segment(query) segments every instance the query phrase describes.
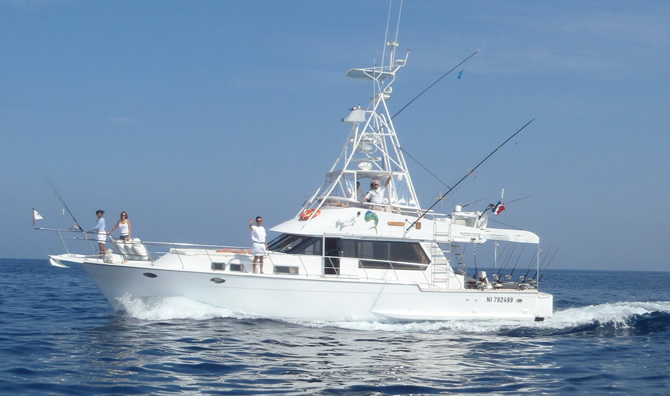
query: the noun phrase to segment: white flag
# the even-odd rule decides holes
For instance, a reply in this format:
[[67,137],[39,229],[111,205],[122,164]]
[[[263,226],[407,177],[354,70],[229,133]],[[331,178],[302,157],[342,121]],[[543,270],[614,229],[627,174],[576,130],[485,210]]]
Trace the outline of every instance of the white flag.
[[36,225],[36,221],[38,220],[42,220],[43,218],[33,207],[33,226],[35,229]]

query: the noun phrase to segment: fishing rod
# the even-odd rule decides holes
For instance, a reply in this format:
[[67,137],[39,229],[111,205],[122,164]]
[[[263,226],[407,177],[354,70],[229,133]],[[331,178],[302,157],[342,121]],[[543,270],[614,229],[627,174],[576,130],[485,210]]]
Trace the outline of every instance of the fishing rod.
[[[501,266],[499,273],[500,273],[506,269],[513,256],[516,249],[516,247],[513,247],[507,256],[507,257],[503,265],[504,266]],[[497,274],[499,278],[499,276],[501,275]]]
[[[87,234],[81,226],[72,212],[58,191],[53,183],[47,178],[47,183],[53,192],[59,200],[74,222],[71,232],[81,232],[84,240],[88,240],[94,250],[96,250],[96,248],[93,244],[92,240],[88,238]],[[61,236],[60,240],[62,244],[67,252],[67,247]],[[60,235],[60,231],[58,231],[59,237]]]
[[561,247],[559,245],[559,247],[555,252],[552,257],[547,264],[547,266],[543,268],[545,269],[540,268],[541,271],[544,270],[540,276],[538,280],[538,284],[541,281],[548,268],[551,264],[556,256]]
[[[493,270],[498,270],[498,272],[492,274],[493,278],[496,282],[500,280],[500,275],[508,265],[517,247],[513,247],[510,252],[507,253],[506,250],[507,246],[504,246],[502,251],[499,256],[501,257],[505,256],[504,263],[498,269],[496,266],[497,258],[494,262],[494,265]],[[498,256],[496,253],[496,257]]]
[[527,122],[527,123],[508,138],[501,144],[497,147],[490,153],[471,170],[470,170],[452,187],[445,193],[434,203],[417,218],[405,231],[409,231],[413,226],[441,201],[452,191],[469,176],[474,173],[474,171],[490,158],[494,154],[534,121],[534,118]]
[[477,267],[476,246],[476,244],[473,244],[473,257],[475,273],[473,277],[475,279],[477,279],[478,270]]
[[499,268],[497,264],[500,260],[501,263],[503,261],[503,257],[507,252],[508,245],[503,245],[501,250],[499,253],[497,247],[500,246],[496,243],[498,242],[493,242],[497,245],[494,246],[494,262],[493,269],[496,269],[501,268],[505,265],[501,265]]
[[[500,267],[495,275],[499,280],[505,268],[505,265],[504,265]],[[494,252],[498,251],[497,250],[497,246],[499,246],[497,241],[495,241],[494,244]],[[505,246],[504,245],[503,250],[507,247]]]
[[[410,101],[394,114],[391,117],[391,121],[399,114],[412,104],[415,101],[433,87],[437,84],[448,75],[455,70],[465,63],[474,56],[479,53],[480,50],[478,49],[440,77],[412,99]],[[421,166],[426,171],[443,185],[447,188],[451,188],[450,187],[408,152],[404,148],[400,147],[400,150],[406,154]],[[381,130],[381,126],[378,130]]]
[[412,99],[404,106],[393,115],[390,118],[393,119],[408,107],[415,101],[443,79],[452,72],[477,54],[481,51],[478,49],[455,66],[451,69],[445,73],[430,85]]
[[519,201],[530,198],[534,197],[531,195],[529,195],[524,197],[512,200],[503,202],[505,204],[507,204]]
[[521,251],[510,273],[510,278],[512,277],[515,270],[525,249],[525,245],[524,247],[522,247]]
[[469,206],[489,199],[489,197],[485,198],[484,198],[470,202],[466,204],[462,204],[461,207],[464,208],[465,208]]
[[84,239],[88,239],[85,232],[67,205],[62,197],[59,193],[54,184],[47,178],[47,183],[53,192],[62,204],[65,210],[67,211],[74,221],[73,230],[82,232]]
[[[537,277],[539,273],[538,271],[544,267],[544,264],[549,256],[550,252],[551,252],[551,248],[550,248],[541,260],[539,265],[535,272],[531,278],[532,279],[536,278]],[[556,251],[551,258],[555,257],[556,253]]]
[[400,147],[400,150],[406,154],[425,170],[427,172],[448,189],[451,187],[448,185],[432,172],[425,166],[402,147]]
[[[524,282],[530,272],[532,265],[535,260],[535,258],[534,256],[530,258],[529,264],[527,270],[522,277]],[[544,252],[545,256],[551,252],[552,248],[551,247],[545,253]],[[540,253],[540,257],[542,254],[543,253]]]

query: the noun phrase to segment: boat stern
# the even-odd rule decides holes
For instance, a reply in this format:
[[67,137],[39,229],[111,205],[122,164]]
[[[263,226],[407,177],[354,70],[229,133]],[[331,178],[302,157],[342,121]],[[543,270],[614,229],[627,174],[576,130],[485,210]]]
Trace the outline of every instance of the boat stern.
[[535,321],[542,321],[553,316],[553,295],[546,293],[542,292],[538,292],[535,310]]

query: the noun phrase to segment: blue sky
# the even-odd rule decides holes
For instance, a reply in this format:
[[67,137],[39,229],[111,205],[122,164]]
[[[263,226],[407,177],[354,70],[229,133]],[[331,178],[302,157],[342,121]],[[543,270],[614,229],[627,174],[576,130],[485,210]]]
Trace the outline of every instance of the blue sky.
[[[125,209],[134,225],[134,235],[144,239],[243,246],[248,244],[248,218],[262,214],[269,226],[294,216],[303,202],[316,189],[344,143],[349,128],[339,121],[351,106],[369,103],[370,85],[343,77],[349,68],[371,66],[381,58],[388,1],[197,1],[154,1],[0,0],[0,184],[2,188],[0,247],[1,257],[38,258],[63,251],[53,234],[32,230],[31,209],[35,206],[45,218],[41,226],[69,226],[71,222],[45,180],[51,179],[83,227],[93,227],[96,209],[103,208],[110,227]],[[474,50],[482,50],[465,65],[462,80],[450,75],[394,120],[403,148],[448,184],[455,183],[494,148],[532,118],[536,120],[436,209],[449,212],[457,202],[482,209],[505,189],[506,200],[532,196],[512,203],[496,220],[539,233],[544,247],[561,248],[552,268],[670,270],[668,239],[670,88],[670,3],[663,1],[560,1],[405,1],[400,26],[400,50],[411,49],[407,67],[399,75],[390,104],[395,111]],[[412,160],[407,159],[422,206],[429,207],[445,188]]]

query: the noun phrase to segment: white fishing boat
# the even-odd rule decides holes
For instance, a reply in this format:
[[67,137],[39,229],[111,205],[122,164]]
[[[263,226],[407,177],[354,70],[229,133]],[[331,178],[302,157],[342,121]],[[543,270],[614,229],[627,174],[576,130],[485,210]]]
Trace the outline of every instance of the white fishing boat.
[[[141,241],[114,241],[104,258],[99,256],[96,243],[78,230],[57,230],[67,253],[50,256],[51,264],[61,266],[81,264],[114,307],[121,310],[123,300],[181,297],[251,315],[292,320],[327,321],[354,320],[542,320],[552,316],[553,296],[538,290],[541,256],[538,236],[530,231],[488,227],[488,210],[465,212],[458,205],[452,213],[442,214],[421,208],[396,132],[388,104],[397,74],[406,64],[407,56],[397,57],[398,42],[388,42],[386,61],[384,65],[348,70],[347,77],[368,80],[374,87],[374,95],[367,107],[353,107],[343,120],[351,129],[338,158],[326,174],[325,182],[290,219],[270,229],[279,235],[270,242],[262,273],[254,273],[250,248]],[[472,279],[456,261],[462,245],[477,246],[486,243],[531,245],[535,276],[513,280],[501,274],[478,273]],[[382,182],[380,199],[368,203],[357,193],[357,182],[366,187],[373,179]],[[82,240],[93,248],[93,254],[72,254],[69,245]]]

